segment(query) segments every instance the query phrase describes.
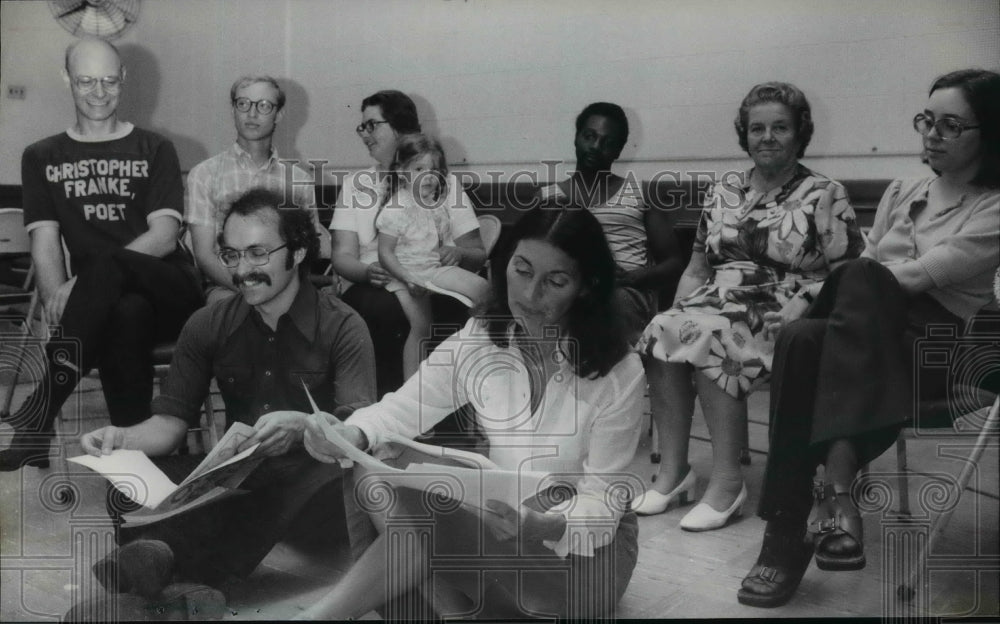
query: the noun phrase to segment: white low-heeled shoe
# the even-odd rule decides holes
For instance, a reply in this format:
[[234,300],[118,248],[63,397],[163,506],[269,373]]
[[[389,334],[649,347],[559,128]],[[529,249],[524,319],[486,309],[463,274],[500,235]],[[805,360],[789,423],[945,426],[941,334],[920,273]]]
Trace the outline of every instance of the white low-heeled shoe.
[[648,489],[634,502],[633,511],[639,515],[653,515],[664,513],[676,499],[681,504],[686,504],[692,496],[696,483],[696,478],[693,470],[689,467],[687,473],[678,485],[668,494],[664,494],[652,489]]
[[680,526],[683,530],[692,531],[706,531],[720,528],[726,525],[732,517],[742,515],[743,507],[748,496],[747,488],[744,482],[739,493],[731,506],[724,511],[717,511],[706,503],[700,502],[680,520]]

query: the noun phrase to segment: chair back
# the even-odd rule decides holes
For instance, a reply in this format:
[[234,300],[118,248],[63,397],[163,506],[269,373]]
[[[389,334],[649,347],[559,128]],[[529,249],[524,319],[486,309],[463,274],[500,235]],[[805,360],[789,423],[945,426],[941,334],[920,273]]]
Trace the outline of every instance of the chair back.
[[487,256],[490,255],[499,238],[501,231],[501,222],[495,215],[481,215],[477,217],[479,223],[480,233]]
[[0,208],[0,255],[20,255],[30,253],[30,237],[23,224],[23,210],[19,208]]

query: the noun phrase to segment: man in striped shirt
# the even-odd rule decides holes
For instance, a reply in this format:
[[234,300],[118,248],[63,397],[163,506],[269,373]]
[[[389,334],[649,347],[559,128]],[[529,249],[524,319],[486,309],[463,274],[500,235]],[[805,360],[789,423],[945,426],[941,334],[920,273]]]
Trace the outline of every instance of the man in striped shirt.
[[593,213],[603,228],[618,269],[615,298],[625,319],[631,339],[636,340],[657,310],[657,291],[676,280],[684,266],[683,256],[666,214],[659,210],[650,210],[643,198],[640,184],[630,171],[625,178],[612,172],[612,167],[627,143],[629,128],[624,110],[615,103],[597,102],[587,106],[577,117],[574,144],[576,155],[576,169],[569,179],[542,187],[539,191],[539,200],[542,204],[586,209]]
[[255,187],[264,187],[282,194],[285,208],[293,207],[310,210],[313,214],[313,221],[320,238],[320,258],[330,258],[330,234],[318,221],[313,176],[300,167],[280,159],[272,143],[272,137],[284,114],[285,92],[274,78],[265,75],[240,77],[231,87],[230,96],[237,138],[235,143],[224,151],[196,165],[188,175],[185,202],[185,220],[190,230],[193,252],[206,282],[206,296],[209,303],[228,296],[235,291],[229,272],[220,265],[215,255],[218,230],[229,204],[246,190]]

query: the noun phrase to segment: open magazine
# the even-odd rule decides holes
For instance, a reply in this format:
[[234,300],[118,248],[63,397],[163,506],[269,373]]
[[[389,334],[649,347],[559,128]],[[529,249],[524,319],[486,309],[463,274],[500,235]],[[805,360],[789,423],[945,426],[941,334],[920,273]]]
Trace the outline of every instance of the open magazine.
[[124,494],[147,509],[123,516],[128,524],[143,524],[158,521],[237,493],[236,489],[265,457],[255,454],[259,445],[254,445],[238,453],[238,447],[254,433],[254,428],[237,421],[188,477],[179,484],[174,484],[142,451],[119,449],[98,457],[86,455],[71,458],[67,460],[87,467],[103,475]]

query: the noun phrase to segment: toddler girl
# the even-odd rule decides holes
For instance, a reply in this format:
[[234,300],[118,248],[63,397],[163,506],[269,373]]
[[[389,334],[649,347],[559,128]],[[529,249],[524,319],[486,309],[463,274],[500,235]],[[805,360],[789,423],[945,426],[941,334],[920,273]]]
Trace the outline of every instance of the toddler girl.
[[416,372],[420,362],[419,345],[422,338],[428,336],[433,319],[427,290],[439,292],[455,297],[470,307],[480,302],[490,289],[486,280],[457,266],[443,266],[437,249],[449,238],[450,220],[442,202],[446,195],[447,166],[442,148],[438,142],[422,134],[409,134],[400,138],[393,164],[390,186],[376,220],[379,263],[393,277],[385,287],[396,295],[409,322],[410,330],[403,350],[403,371],[406,378]]

